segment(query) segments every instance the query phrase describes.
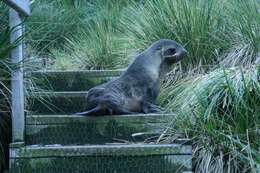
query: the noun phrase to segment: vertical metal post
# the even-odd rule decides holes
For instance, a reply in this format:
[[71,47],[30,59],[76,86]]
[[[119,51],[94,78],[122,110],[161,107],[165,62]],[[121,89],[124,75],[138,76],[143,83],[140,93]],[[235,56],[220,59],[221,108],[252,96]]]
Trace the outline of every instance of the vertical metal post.
[[[15,66],[15,67],[12,72],[11,88],[12,90],[12,142],[24,142],[24,128],[25,124],[24,123],[25,119],[24,114],[24,95],[23,74],[23,46],[21,42],[19,42],[19,43],[11,52],[11,61]],[[12,31],[10,36],[10,40],[12,44],[13,43],[18,39],[22,37],[23,31],[22,21],[21,17],[18,12],[12,9],[10,9],[9,14],[9,24]]]

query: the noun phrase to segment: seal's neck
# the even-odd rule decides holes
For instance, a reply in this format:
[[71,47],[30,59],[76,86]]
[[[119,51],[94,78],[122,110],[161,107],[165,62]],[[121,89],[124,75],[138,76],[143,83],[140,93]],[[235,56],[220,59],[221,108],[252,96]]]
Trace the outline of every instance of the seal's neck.
[[169,73],[171,70],[171,66],[168,64],[164,62],[162,64],[161,62],[160,69],[159,78],[162,82],[163,81],[167,73]]
[[145,54],[144,58],[145,58],[146,63],[144,68],[152,75],[153,75],[154,80],[158,80],[160,72],[160,68],[162,63],[161,56],[159,53],[160,52],[144,52]]
[[[159,52],[153,52],[148,50],[148,51],[146,50],[136,57],[136,58],[133,62],[128,68],[126,74],[130,74],[143,73],[149,76],[146,76],[150,78],[153,82],[158,81],[160,72],[161,62],[162,64],[161,58],[161,54],[160,56]],[[137,75],[141,75],[143,74],[139,74]]]

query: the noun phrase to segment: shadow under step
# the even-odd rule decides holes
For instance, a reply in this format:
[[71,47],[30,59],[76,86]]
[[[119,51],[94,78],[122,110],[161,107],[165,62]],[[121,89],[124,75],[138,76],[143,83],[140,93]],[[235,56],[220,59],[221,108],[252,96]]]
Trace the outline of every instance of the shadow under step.
[[154,145],[148,144],[133,144],[129,145],[96,145],[74,146],[29,146],[18,148],[11,148],[11,153],[10,157],[11,165],[11,173],[21,173],[19,172],[34,173],[76,173],[80,172],[85,173],[181,173],[185,171],[190,171],[192,166],[192,150],[191,146],[176,144],[158,144]]
[[46,90],[61,91],[85,91],[97,85],[108,81],[109,80],[113,79],[123,73],[123,71],[121,70],[83,70],[81,71],[37,71],[31,72],[25,75],[29,80],[31,85],[35,88]]
[[125,115],[103,116],[94,117],[92,116],[86,116],[88,117],[73,115],[31,115],[26,117],[26,145],[39,144],[52,144],[71,145],[94,144],[121,143],[151,142],[154,142],[165,129],[169,126],[169,122],[174,121],[174,114],[138,114],[134,115]]

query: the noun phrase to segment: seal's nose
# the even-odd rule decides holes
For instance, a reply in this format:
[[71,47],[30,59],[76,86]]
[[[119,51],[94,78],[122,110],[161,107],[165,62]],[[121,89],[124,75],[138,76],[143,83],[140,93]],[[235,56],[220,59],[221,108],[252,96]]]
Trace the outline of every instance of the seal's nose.
[[180,48],[176,54],[174,54],[174,57],[178,57],[181,58],[187,54],[187,50],[183,48],[181,48],[181,50]]

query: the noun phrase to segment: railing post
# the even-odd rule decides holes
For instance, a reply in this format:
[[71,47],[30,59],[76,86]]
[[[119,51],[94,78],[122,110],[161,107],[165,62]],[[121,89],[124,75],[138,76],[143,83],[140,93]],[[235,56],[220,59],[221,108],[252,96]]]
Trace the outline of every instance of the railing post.
[[[23,47],[22,42],[19,42],[17,46],[11,51],[11,62],[13,63],[15,67],[12,72],[11,88],[12,90],[12,142],[24,142],[24,129],[25,125],[24,108],[24,95],[23,74]],[[16,41],[22,37],[23,32],[22,19],[18,12],[12,9],[10,9],[9,14],[9,24],[11,29],[10,40],[11,43],[16,43]]]

